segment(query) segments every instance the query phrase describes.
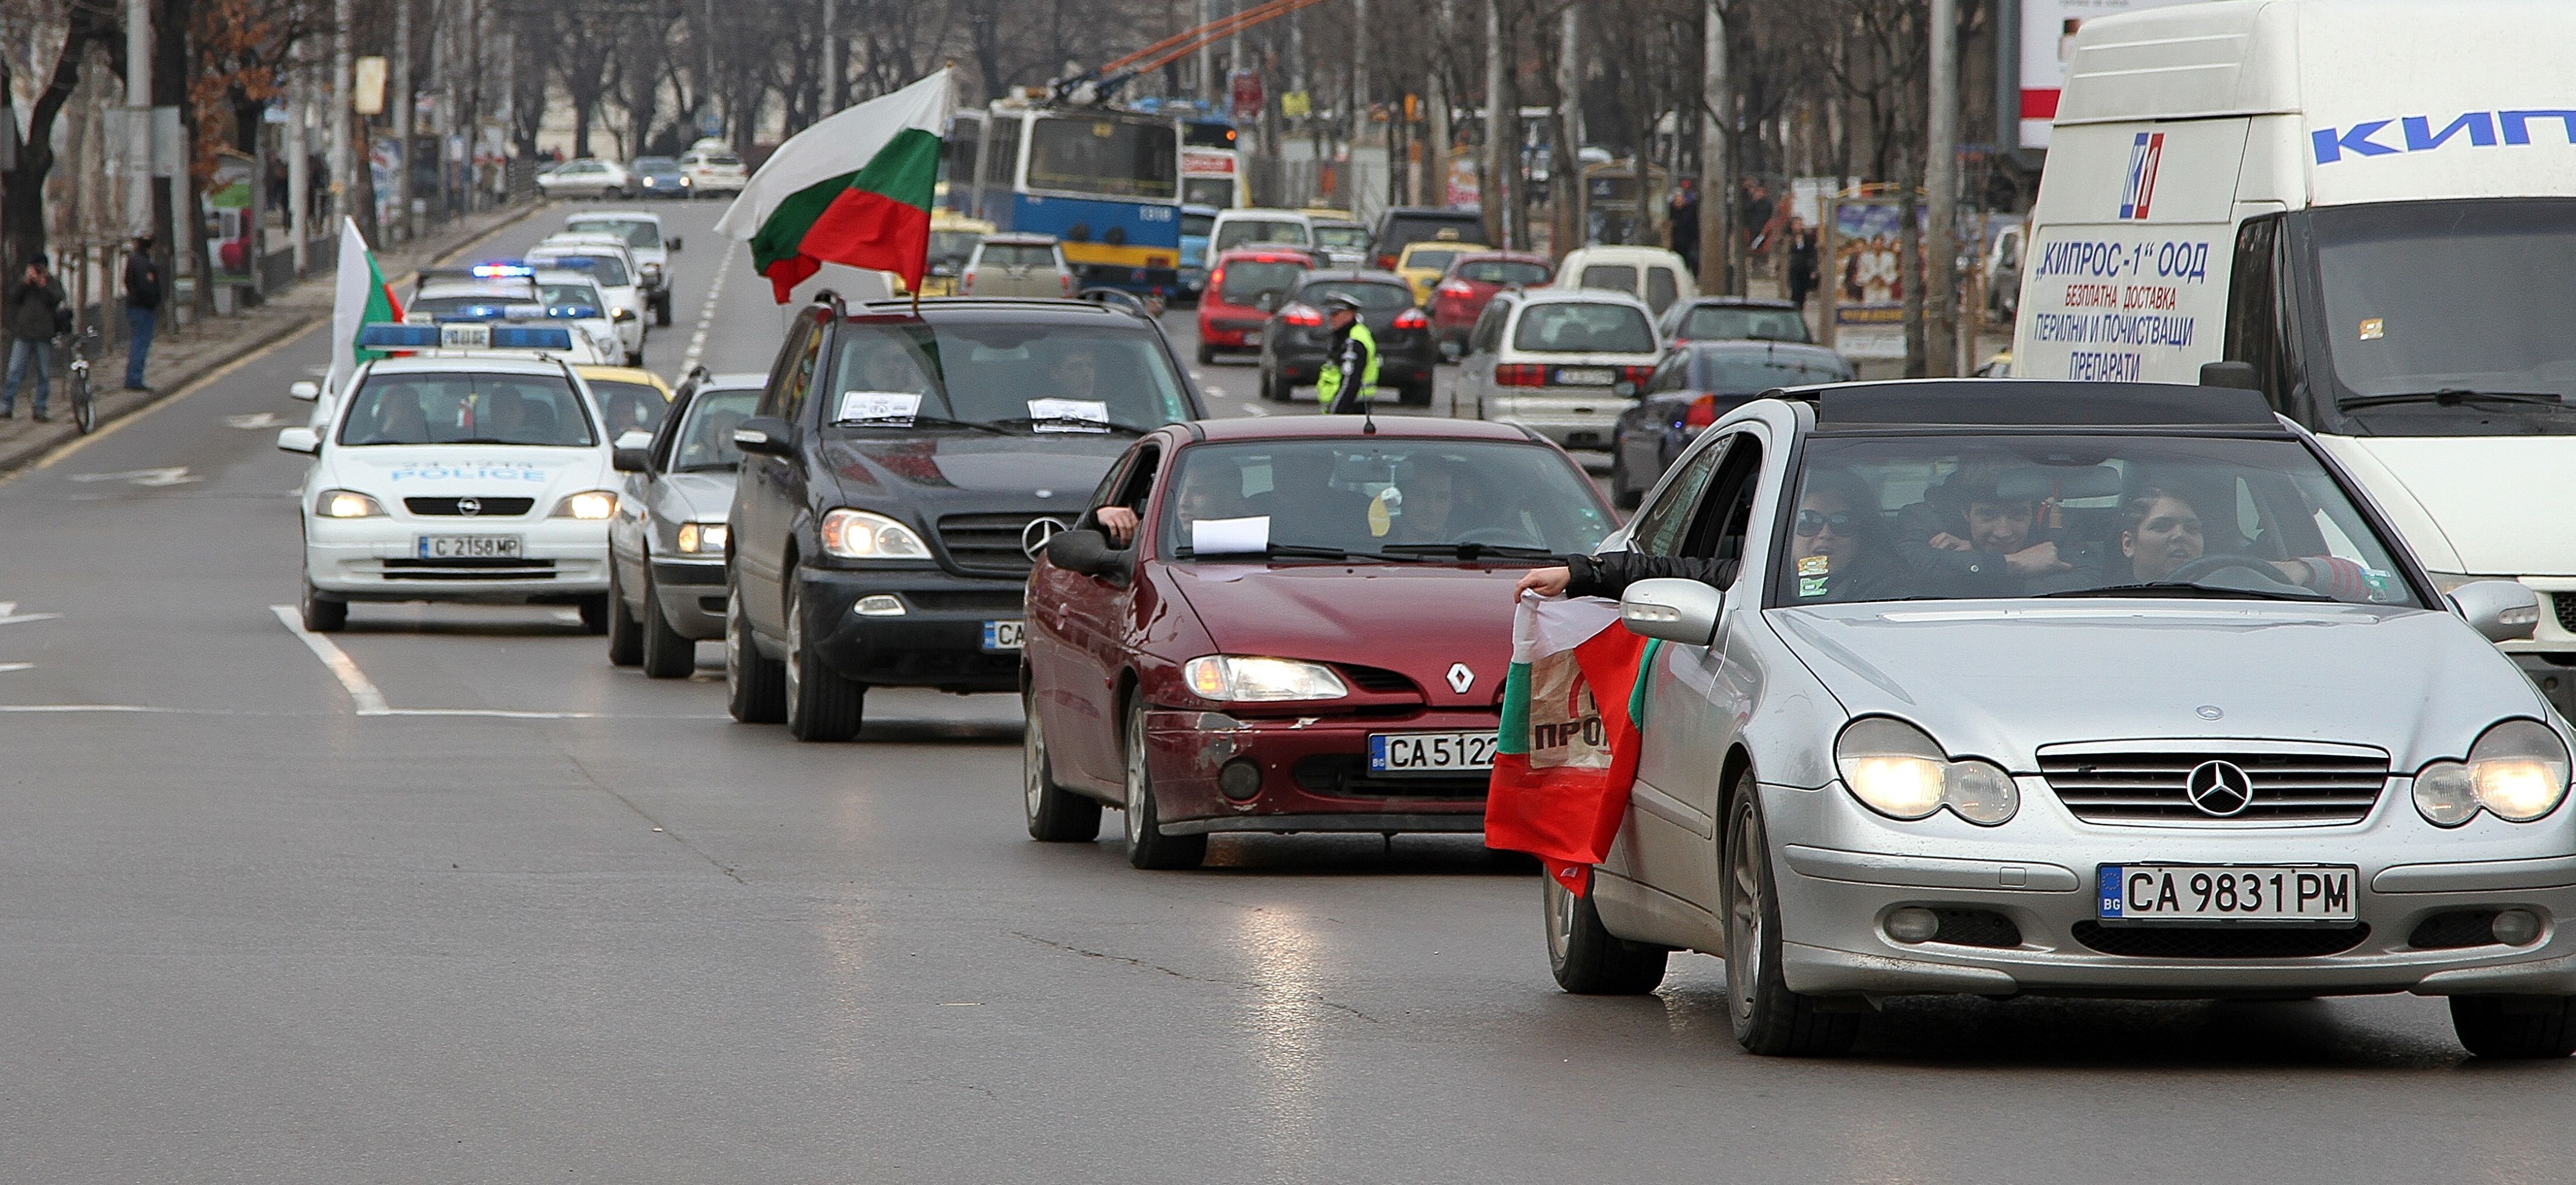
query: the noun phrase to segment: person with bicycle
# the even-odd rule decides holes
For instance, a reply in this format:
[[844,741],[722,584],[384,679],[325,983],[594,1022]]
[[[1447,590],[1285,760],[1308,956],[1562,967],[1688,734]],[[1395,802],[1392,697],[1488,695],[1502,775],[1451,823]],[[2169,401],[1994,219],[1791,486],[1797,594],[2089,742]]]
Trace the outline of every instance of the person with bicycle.
[[42,255],[30,260],[0,293],[0,325],[11,338],[4,379],[0,379],[0,419],[14,418],[17,390],[31,369],[35,380],[33,419],[38,422],[49,422],[47,407],[50,397],[51,342],[64,328],[65,298],[60,284],[50,276]]

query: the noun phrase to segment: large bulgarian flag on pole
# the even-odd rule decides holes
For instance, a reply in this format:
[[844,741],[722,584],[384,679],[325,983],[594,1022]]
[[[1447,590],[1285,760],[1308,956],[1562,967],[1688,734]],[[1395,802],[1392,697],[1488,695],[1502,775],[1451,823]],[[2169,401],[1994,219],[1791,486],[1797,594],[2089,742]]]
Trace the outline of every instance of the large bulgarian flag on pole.
[[1551,877],[1579,896],[1588,893],[1591,867],[1605,861],[1624,817],[1637,768],[1643,715],[1641,672],[1660,646],[1628,630],[1620,620],[1617,602],[1599,598],[1545,600],[1532,593],[1523,595],[1515,616],[1512,664],[1506,679],[1497,749],[1489,784],[1485,824],[1487,846],[1537,855]]
[[953,70],[944,68],[901,90],[844,110],[806,128],[780,146],[747,183],[718,224],[718,232],[751,244],[755,267],[771,280],[776,301],[786,304],[794,287],[828,263],[897,273],[917,293],[926,268],[930,215],[943,141],[954,108]]
[[362,348],[356,343],[365,324],[401,322],[403,311],[353,219],[344,216],[336,265],[331,358],[327,387],[334,392],[340,392],[358,364],[384,356],[384,352]]

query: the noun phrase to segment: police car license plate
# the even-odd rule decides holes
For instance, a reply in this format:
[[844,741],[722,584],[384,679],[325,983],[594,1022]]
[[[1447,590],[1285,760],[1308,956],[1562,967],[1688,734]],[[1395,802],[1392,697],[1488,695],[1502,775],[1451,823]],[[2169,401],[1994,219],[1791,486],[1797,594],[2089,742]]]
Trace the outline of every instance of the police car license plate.
[[426,535],[416,537],[416,556],[424,560],[459,559],[521,558],[523,553],[522,537],[511,535]]
[[1561,367],[1555,371],[1555,382],[1559,385],[1610,386],[1615,382],[1615,372],[1605,368],[1589,368]]
[[1492,732],[1420,732],[1369,735],[1369,771],[1390,774],[1482,771],[1491,769],[1498,735]]
[[1016,652],[1024,649],[1024,619],[988,620],[983,623],[982,649],[987,652]]
[[2104,921],[2155,922],[2248,921],[2337,923],[2354,921],[2354,866],[2315,866],[2102,865],[2098,867],[2097,916]]

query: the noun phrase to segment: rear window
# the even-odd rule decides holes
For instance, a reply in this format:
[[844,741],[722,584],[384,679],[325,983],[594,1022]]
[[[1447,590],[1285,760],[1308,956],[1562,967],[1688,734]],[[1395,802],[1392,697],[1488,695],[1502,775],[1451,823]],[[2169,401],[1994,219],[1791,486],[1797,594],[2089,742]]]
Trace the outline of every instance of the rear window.
[[1316,245],[1328,248],[1353,249],[1366,249],[1368,236],[1364,228],[1354,225],[1328,225],[1315,227]]
[[1513,340],[1514,349],[1527,352],[1592,353],[1653,353],[1657,348],[1655,334],[1643,311],[1626,305],[1603,303],[1553,302],[1530,305],[1522,312]]
[[1310,284],[1299,293],[1298,300],[1310,304],[1318,304],[1336,295],[1348,295],[1357,299],[1365,312],[1382,312],[1413,307],[1415,303],[1410,289],[1404,286],[1370,281],[1323,281]]
[[1677,279],[1670,268],[1657,267],[1649,269],[1646,300],[1650,308],[1659,314],[1670,307],[1678,297]]
[[950,230],[936,230],[932,232],[928,252],[928,260],[933,263],[947,263],[953,266],[963,264],[972,254],[974,249],[982,240],[982,235],[972,231]]
[[576,447],[595,444],[590,417],[569,383],[561,375],[458,372],[422,372],[372,376],[356,393],[340,428],[338,443],[350,446],[468,443]]
[[1580,277],[1579,287],[1632,293],[1636,292],[1637,269],[1629,265],[1592,265],[1584,268]]
[[1445,270],[1460,253],[1452,250],[1421,250],[1412,252],[1408,257],[1405,266],[1411,269],[1434,270]]
[[1376,247],[1381,254],[1399,254],[1404,246],[1419,241],[1474,242],[1482,232],[1482,219],[1476,216],[1448,217],[1433,215],[1398,215],[1388,218],[1383,239]]
[[1040,244],[1015,244],[988,242],[984,243],[980,263],[986,266],[1013,267],[1053,267],[1055,263],[1055,250],[1052,246]]
[[1693,340],[1767,340],[1806,342],[1810,337],[1804,318],[1792,309],[1722,307],[1697,307],[1684,316],[1679,336]]
[[1306,227],[1296,222],[1261,220],[1230,220],[1217,230],[1213,245],[1214,249],[1222,251],[1236,246],[1278,243],[1303,247],[1309,245]]
[[1240,261],[1225,264],[1219,294],[1222,303],[1237,305],[1256,305],[1264,295],[1275,295],[1291,287],[1307,269],[1298,263],[1284,261],[1274,262]]
[[632,283],[623,262],[616,256],[563,253],[544,256],[545,260],[558,261],[564,265],[585,267],[602,287],[621,287]]
[[658,223],[649,220],[605,219],[575,219],[568,221],[566,229],[571,232],[611,234],[620,238],[631,247],[658,248],[663,244]]
[[1191,214],[1185,213],[1182,218],[1182,235],[1190,237],[1203,237],[1211,235],[1215,220],[1213,215]]
[[1460,266],[1457,273],[1460,278],[1471,281],[1507,285],[1537,286],[1545,284],[1550,277],[1550,269],[1544,264],[1520,261],[1475,261]]
[[1804,356],[1771,356],[1732,350],[1723,352],[1713,351],[1698,360],[1703,389],[1729,394],[1757,393],[1776,387],[1797,386],[1842,381],[1852,377],[1849,366],[1838,361]]

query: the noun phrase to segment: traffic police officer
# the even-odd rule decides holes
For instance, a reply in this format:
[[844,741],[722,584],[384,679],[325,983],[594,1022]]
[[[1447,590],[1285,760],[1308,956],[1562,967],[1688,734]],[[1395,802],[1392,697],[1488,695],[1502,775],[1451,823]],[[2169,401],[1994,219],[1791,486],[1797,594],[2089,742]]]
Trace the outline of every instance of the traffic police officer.
[[1327,345],[1326,360],[1317,382],[1317,396],[1327,414],[1361,414],[1364,410],[1362,403],[1373,394],[1379,371],[1378,349],[1370,331],[1361,318],[1361,301],[1345,292],[1325,299],[1332,335]]

